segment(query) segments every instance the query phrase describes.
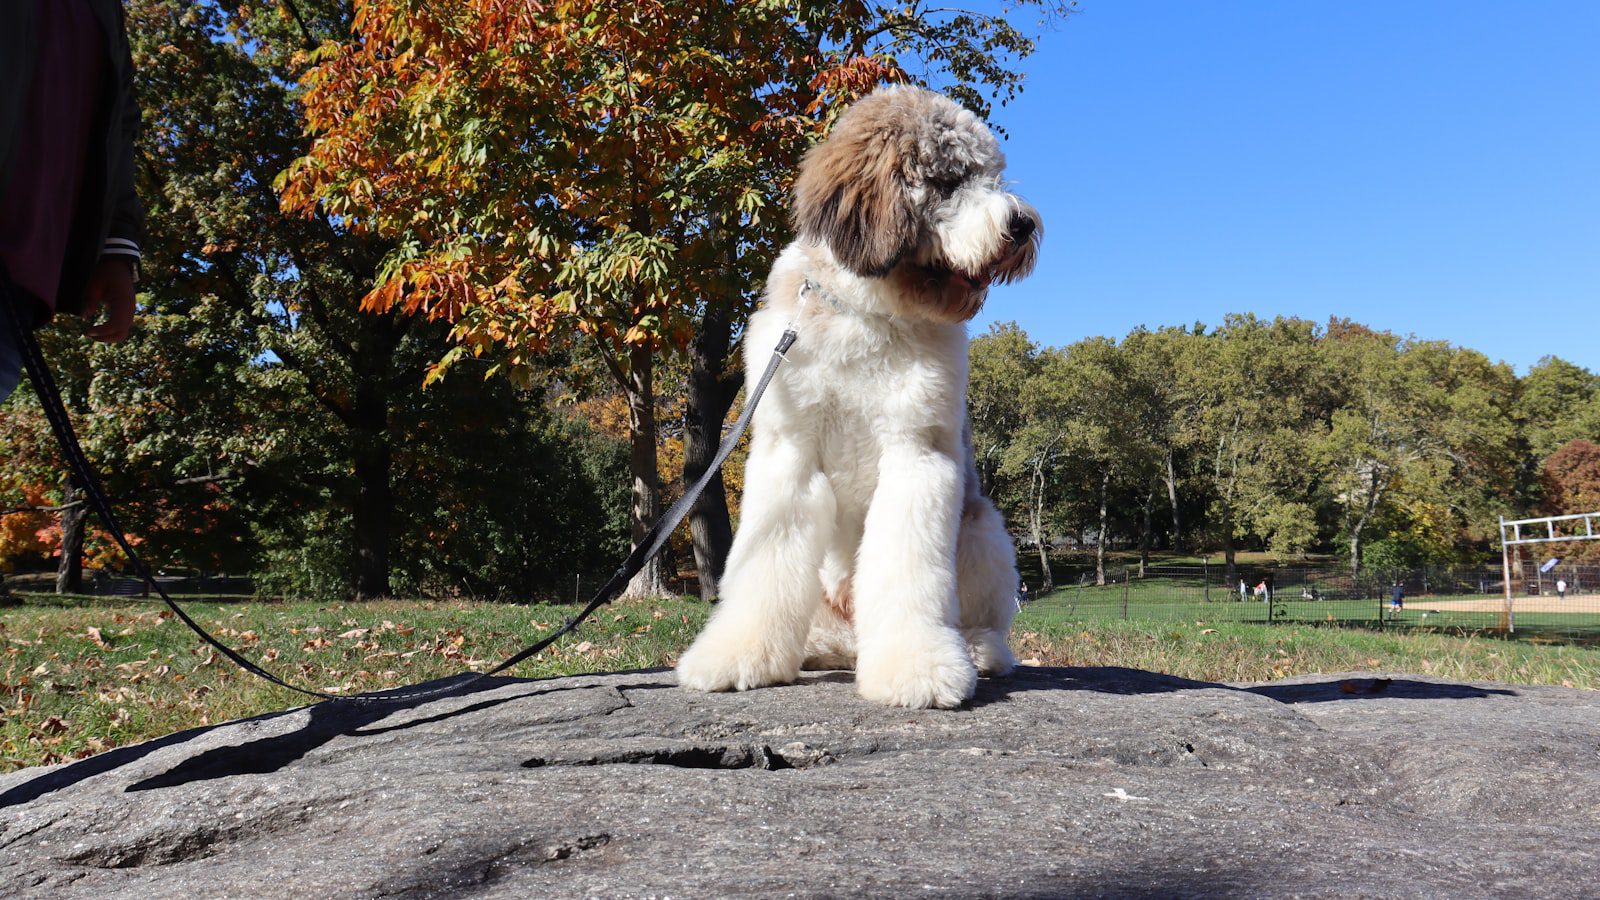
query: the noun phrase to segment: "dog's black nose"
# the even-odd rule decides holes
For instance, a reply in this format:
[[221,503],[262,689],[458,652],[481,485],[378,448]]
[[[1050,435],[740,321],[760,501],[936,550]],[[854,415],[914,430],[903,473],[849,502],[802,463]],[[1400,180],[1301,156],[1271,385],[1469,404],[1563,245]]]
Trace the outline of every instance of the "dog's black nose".
[[1036,224],[1032,217],[1018,214],[1013,215],[1009,223],[1008,232],[1010,238],[1015,242],[1020,243],[1027,240],[1035,230]]

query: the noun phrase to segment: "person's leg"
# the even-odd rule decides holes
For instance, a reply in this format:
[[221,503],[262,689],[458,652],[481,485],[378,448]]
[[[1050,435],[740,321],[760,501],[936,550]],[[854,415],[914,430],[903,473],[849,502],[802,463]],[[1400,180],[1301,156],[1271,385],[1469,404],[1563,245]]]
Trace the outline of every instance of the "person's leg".
[[[16,334],[9,309],[0,309],[0,403],[8,398],[19,383],[22,365],[20,336]],[[0,301],[7,304],[11,302],[8,292],[0,292]],[[3,291],[4,285],[0,283],[0,291]]]
[[29,328],[35,320],[39,303],[32,294],[28,293],[11,281],[4,265],[0,263],[0,402],[6,400],[20,382],[22,369],[22,337],[13,318],[24,328]]

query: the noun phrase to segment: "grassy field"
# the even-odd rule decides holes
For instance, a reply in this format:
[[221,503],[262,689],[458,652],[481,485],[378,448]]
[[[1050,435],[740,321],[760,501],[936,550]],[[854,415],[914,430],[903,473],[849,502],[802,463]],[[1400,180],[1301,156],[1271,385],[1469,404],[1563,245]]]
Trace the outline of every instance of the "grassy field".
[[[1146,580],[1102,586],[1065,585],[1029,604],[1033,615],[1044,621],[1105,621],[1126,619],[1153,622],[1202,620],[1213,622],[1295,623],[1447,631],[1479,631],[1498,627],[1501,621],[1500,598],[1481,594],[1433,594],[1406,597],[1404,610],[1392,611],[1386,598],[1370,597],[1312,601],[1300,599],[1299,587],[1281,589],[1271,607],[1253,596],[1241,603],[1233,593],[1213,586],[1208,595],[1197,579],[1163,578]],[[1600,642],[1600,596],[1588,595],[1557,602],[1553,597],[1519,597],[1514,600],[1515,626],[1529,635]]]
[[[174,731],[301,705],[308,699],[249,676],[204,645],[158,604],[124,598],[40,598],[0,611],[0,708],[0,770],[65,761]],[[1012,641],[1021,658],[1036,665],[1127,666],[1209,681],[1255,681],[1305,673],[1344,671],[1406,671],[1453,678],[1600,688],[1600,649],[1434,634],[1224,621],[1194,612],[1161,622],[1120,621],[1120,595],[1115,609],[1068,608],[1049,600],[1032,603],[1019,617]],[[271,670],[308,686],[354,692],[385,688],[487,667],[562,622],[576,608],[463,602],[294,603],[202,600],[185,604],[203,625]],[[706,619],[707,607],[694,599],[622,603],[603,609],[574,635],[512,672],[533,677],[670,665]]]

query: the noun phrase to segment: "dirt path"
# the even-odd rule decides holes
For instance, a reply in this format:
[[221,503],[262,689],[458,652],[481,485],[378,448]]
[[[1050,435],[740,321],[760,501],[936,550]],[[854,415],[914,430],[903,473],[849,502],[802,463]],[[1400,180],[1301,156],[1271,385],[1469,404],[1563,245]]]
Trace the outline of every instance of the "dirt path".
[[[1578,595],[1569,594],[1564,600],[1552,595],[1513,598],[1513,612],[1564,613],[1580,613],[1595,614],[1600,613],[1600,594],[1589,593]],[[1486,597],[1479,599],[1434,601],[1427,598],[1409,598],[1405,600],[1406,611],[1477,612],[1498,612],[1504,609],[1504,599],[1499,597]]]

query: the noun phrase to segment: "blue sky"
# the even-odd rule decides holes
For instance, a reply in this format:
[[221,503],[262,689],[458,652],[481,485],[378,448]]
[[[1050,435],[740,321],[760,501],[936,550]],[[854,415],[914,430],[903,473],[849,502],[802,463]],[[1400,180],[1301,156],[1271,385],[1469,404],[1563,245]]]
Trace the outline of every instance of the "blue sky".
[[1022,63],[1029,79],[1023,95],[992,117],[1011,134],[1004,144],[1016,190],[1040,208],[1047,228],[1041,263],[1029,281],[995,289],[973,332],[1013,319],[1044,345],[1063,345],[1090,335],[1123,336],[1136,325],[1218,324],[1228,311],[1310,318],[1347,317],[1378,328],[1473,348],[1524,371],[1546,353],[1600,370],[1600,1],[1534,0],[1519,3],[1429,0],[1081,0],[1079,12],[1042,36],[1039,52]]

